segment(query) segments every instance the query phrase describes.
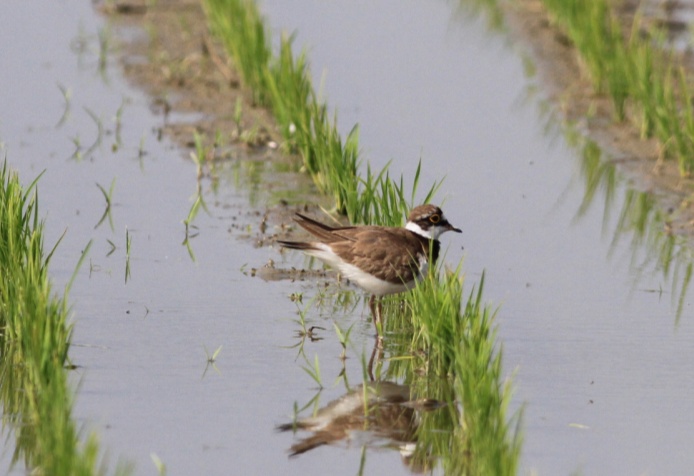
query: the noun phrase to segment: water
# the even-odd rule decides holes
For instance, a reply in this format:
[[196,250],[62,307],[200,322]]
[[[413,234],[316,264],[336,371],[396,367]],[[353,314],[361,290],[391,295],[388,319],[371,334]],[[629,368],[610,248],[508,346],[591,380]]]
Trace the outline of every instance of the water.
[[[692,405],[682,396],[691,392],[691,299],[687,297],[679,327],[675,327],[675,312],[666,279],[652,270],[632,269],[629,240],[621,240],[611,253],[610,246],[625,186],[621,183],[612,213],[604,226],[602,197],[580,220],[575,218],[584,194],[577,155],[560,136],[546,134],[544,114],[523,74],[523,63],[511,45],[485,29],[484,21],[456,16],[445,2],[341,2],[335,3],[265,1],[264,8],[275,30],[297,31],[297,45],[307,45],[315,77],[325,78],[325,97],[338,111],[345,131],[357,121],[361,127],[361,144],[373,165],[393,159],[392,171],[410,176],[421,154],[429,180],[447,176],[442,189],[449,221],[463,228],[464,253],[455,241],[447,257],[454,264],[462,253],[470,282],[486,270],[485,297],[501,306],[498,317],[507,373],[516,372],[516,403],[525,403],[524,471],[536,469],[541,474],[565,474],[578,470],[586,474],[681,473],[693,463],[685,448],[692,435]],[[664,289],[665,295],[647,291]]]
[[[34,2],[15,2],[3,6],[1,42],[14,47],[3,50],[2,104],[8,106],[0,124],[0,132],[7,158],[27,185],[45,168],[39,187],[41,212],[46,219],[46,242],[50,245],[66,234],[50,264],[56,290],[60,292],[68,281],[83,249],[93,239],[92,250],[71,291],[75,325],[71,360],[79,366],[73,377],[79,386],[75,414],[86,430],[96,430],[112,465],[121,460],[135,463],[137,475],[154,472],[153,453],[168,466],[169,474],[276,474],[286,470],[292,434],[278,434],[274,426],[291,421],[295,400],[302,406],[316,394],[316,386],[307,376],[294,348],[297,309],[287,296],[312,285],[251,279],[246,268],[261,267],[277,252],[252,246],[245,225],[258,226],[254,211],[263,212],[263,204],[280,189],[267,187],[268,180],[280,180],[272,167],[231,162],[220,166],[219,193],[211,194],[209,180],[203,183],[212,216],[201,211],[194,223],[198,235],[192,239],[195,263],[182,243],[186,234],[182,221],[188,216],[197,189],[196,170],[186,152],[157,139],[165,118],[152,113],[152,99],[127,84],[111,51],[104,68],[100,67],[99,34],[114,48],[113,32],[87,3],[67,2],[45,5]],[[322,354],[322,373],[330,380],[342,370],[339,344],[328,340],[306,345],[308,355]],[[392,452],[376,452],[368,458],[370,467],[384,473],[400,458]],[[97,184],[108,190],[115,178],[111,229],[108,219],[97,227],[107,204]],[[348,472],[356,472],[360,462],[345,448],[335,459]],[[126,282],[126,227],[131,238],[130,277]],[[321,394],[323,404],[345,392],[342,388],[331,388]],[[59,124],[65,110],[65,97],[58,85],[70,91],[68,119]],[[208,364],[208,356],[222,346],[214,366]],[[311,468],[311,459],[302,459],[293,466]],[[97,141],[100,122],[104,132],[99,145],[87,153]],[[119,122],[121,144],[113,151]],[[281,176],[291,186],[297,178]],[[7,449],[4,462],[7,466],[12,448]],[[115,119],[124,103],[120,121]]]
[[[297,45],[307,45],[317,85],[323,77],[323,95],[339,113],[340,127],[345,133],[358,121],[365,158],[378,167],[393,159],[391,171],[411,177],[421,156],[424,166],[423,185],[447,176],[440,193],[448,219],[465,231],[462,236],[443,236],[453,266],[463,257],[470,286],[485,271],[485,299],[500,307],[497,319],[507,375],[515,374],[514,409],[525,404],[523,473],[565,474],[578,470],[586,474],[684,473],[694,460],[687,448],[694,428],[692,354],[691,299],[687,298],[678,327],[668,279],[652,269],[634,270],[628,238],[610,247],[626,184],[618,185],[613,213],[604,224],[601,196],[582,218],[576,215],[585,194],[578,155],[556,131],[548,135],[541,104],[525,76],[521,59],[504,37],[488,32],[483,19],[472,18],[443,2],[266,2],[262,5],[274,30],[298,31]],[[171,474],[323,474],[327,464],[339,474],[356,474],[360,463],[359,445],[319,448],[288,461],[286,452],[295,438],[274,431],[274,426],[291,420],[295,401],[302,408],[318,392],[295,348],[296,306],[287,297],[294,292],[316,293],[316,282],[264,282],[247,274],[272,259],[282,266],[303,265],[303,258],[253,246],[233,224],[254,222],[245,212],[264,209],[264,190],[235,186],[237,173],[247,182],[243,169],[232,163],[222,168],[218,195],[207,192],[212,215],[201,212],[195,222],[200,234],[192,240],[197,262],[191,262],[183,242],[185,220],[196,190],[195,167],[178,148],[156,136],[164,118],[151,113],[150,98],[127,84],[111,54],[105,71],[100,71],[98,33],[109,31],[88,3],[26,1],[3,4],[0,25],[1,52],[0,133],[10,163],[27,183],[45,169],[38,186],[50,244],[68,230],[50,266],[57,291],[63,288],[88,240],[94,240],[89,263],[81,271],[70,295],[76,322],[72,358],[80,367],[75,375],[80,384],[75,414],[86,427],[97,431],[112,460],[135,461],[137,475],[154,471],[151,452],[163,460]],[[309,361],[318,353],[326,389],[319,396],[321,406],[345,393],[342,384],[332,385],[342,368],[329,310],[309,313],[314,325],[323,325],[322,341],[304,343]],[[366,474],[408,474],[396,452],[371,450],[367,455]],[[367,312],[359,305],[354,312],[334,318],[345,328],[355,321],[355,347],[370,349],[370,325],[361,317]],[[95,229],[106,204],[96,182],[107,189],[115,177],[112,231],[107,221]],[[71,159],[79,141],[83,155],[97,138],[97,125],[85,108],[102,120],[105,131],[100,145],[82,161]],[[125,283],[125,228],[132,237],[131,278]],[[65,108],[58,83],[72,91],[68,121],[56,128]],[[346,362],[352,383],[361,382],[358,354]],[[117,110],[124,103],[121,131],[122,144],[114,154]],[[215,368],[208,367],[204,346],[210,354],[221,345]]]

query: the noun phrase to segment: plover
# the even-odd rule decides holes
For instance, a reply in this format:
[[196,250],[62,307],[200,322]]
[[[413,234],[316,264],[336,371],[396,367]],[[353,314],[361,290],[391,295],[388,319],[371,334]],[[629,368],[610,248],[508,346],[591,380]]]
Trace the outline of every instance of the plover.
[[439,236],[446,231],[463,232],[450,224],[438,206],[428,204],[418,206],[411,211],[405,227],[357,226],[331,227],[299,213],[295,219],[299,225],[318,239],[314,241],[277,241],[284,247],[303,251],[308,255],[315,257],[339,271],[343,276],[371,294],[369,303],[378,332],[380,321],[380,306],[377,310],[376,299],[382,296],[403,292],[413,288],[417,280],[425,275],[428,269],[430,257],[433,265],[438,257],[440,249]]

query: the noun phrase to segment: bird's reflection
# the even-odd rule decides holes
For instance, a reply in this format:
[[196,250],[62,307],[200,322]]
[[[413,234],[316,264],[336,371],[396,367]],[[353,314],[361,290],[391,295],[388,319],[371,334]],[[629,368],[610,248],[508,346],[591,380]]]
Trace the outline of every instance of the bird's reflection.
[[346,394],[323,407],[314,416],[298,419],[292,423],[284,424],[277,427],[281,431],[306,431],[312,433],[290,446],[290,456],[296,456],[323,445],[336,444],[341,442],[374,448],[390,448],[397,449],[403,458],[403,462],[416,472],[424,471],[427,464],[420,461],[415,465],[411,458],[415,449],[420,412],[438,408],[443,405],[438,401],[427,399],[413,399],[409,387],[390,382],[369,382],[354,388]]

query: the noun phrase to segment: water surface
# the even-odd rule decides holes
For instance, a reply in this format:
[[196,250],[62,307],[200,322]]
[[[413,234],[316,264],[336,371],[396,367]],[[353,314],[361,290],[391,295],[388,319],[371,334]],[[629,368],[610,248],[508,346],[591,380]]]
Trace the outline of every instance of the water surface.
[[629,236],[612,243],[627,184],[622,181],[614,192],[612,212],[605,220],[602,189],[586,213],[576,218],[585,193],[580,156],[546,116],[541,98],[532,93],[535,84],[524,75],[522,49],[503,36],[488,32],[484,19],[473,19],[446,2],[307,2],[263,2],[270,22],[278,30],[297,31],[297,44],[307,46],[316,82],[324,78],[324,96],[338,112],[345,132],[357,121],[361,127],[361,145],[372,165],[393,160],[391,170],[411,177],[420,156],[429,180],[447,176],[440,195],[446,198],[446,215],[463,230],[464,250],[452,242],[447,259],[454,264],[463,255],[468,281],[476,282],[484,269],[486,299],[501,306],[498,314],[499,338],[504,347],[504,364],[509,375],[515,372],[516,405],[525,404],[523,471],[536,470],[541,474],[566,474],[578,470],[587,474],[684,473],[694,460],[686,448],[693,435],[694,407],[686,397],[693,390],[691,298],[686,295],[679,323],[676,327],[677,297],[671,295],[671,281],[654,268],[633,266]]
[[[218,195],[207,191],[212,215],[198,215],[194,263],[183,245],[184,225],[197,186],[195,168],[185,152],[156,137],[164,119],[152,112],[151,99],[126,83],[111,53],[105,70],[99,66],[99,36],[110,32],[88,3],[26,1],[3,4],[0,25],[2,51],[0,136],[10,162],[27,184],[45,168],[38,189],[50,244],[68,230],[50,266],[58,290],[63,288],[88,240],[94,240],[90,258],[73,287],[75,381],[79,383],[76,414],[86,427],[97,431],[112,460],[123,458],[136,463],[136,474],[152,474],[151,452],[164,461],[170,474],[324,474],[327,464],[335,474],[356,474],[361,456],[359,443],[319,448],[289,461],[286,451],[296,439],[273,429],[318,394],[320,406],[345,393],[339,344],[332,329],[333,319],[344,328],[356,322],[347,374],[353,385],[361,382],[360,351],[370,351],[372,331],[363,306],[335,315],[330,308],[313,307],[307,318],[326,329],[323,340],[303,344],[310,362],[318,354],[326,390],[320,393],[296,356],[297,306],[287,296],[304,291],[307,302],[320,285],[315,282],[264,282],[247,271],[272,259],[282,266],[304,266],[302,257],[256,247],[233,225],[255,209],[263,210],[262,186],[255,189],[252,206],[242,166],[230,162],[221,171]],[[519,54],[504,36],[488,32],[484,19],[472,17],[446,2],[301,2],[266,1],[262,4],[274,31],[297,31],[297,44],[307,46],[315,78],[329,104],[339,112],[340,127],[345,133],[358,121],[365,158],[378,167],[393,159],[391,170],[410,179],[421,156],[424,184],[447,177],[439,195],[449,220],[464,229],[463,236],[443,236],[452,266],[463,258],[469,286],[486,272],[485,297],[499,307],[498,322],[506,372],[516,383],[514,409],[525,404],[523,473],[566,474],[578,470],[586,474],[683,473],[694,461],[687,446],[694,435],[694,407],[687,395],[694,391],[691,304],[687,296],[678,326],[669,279],[653,268],[634,269],[629,237],[611,244],[626,185],[621,182],[615,193],[614,213],[604,220],[602,197],[577,220],[584,193],[580,155],[554,127],[548,136],[542,100],[534,96]],[[370,450],[366,460],[366,474],[408,474],[397,452]],[[114,179],[113,230],[107,221],[95,229],[106,205],[97,183],[108,189]],[[125,227],[132,238],[131,277],[125,283]],[[69,117],[59,125],[66,103],[58,84],[71,91]],[[123,105],[120,145],[114,153],[118,110]],[[207,354],[222,346],[215,368],[207,367]],[[94,115],[102,121],[102,141],[87,154],[99,135]]]

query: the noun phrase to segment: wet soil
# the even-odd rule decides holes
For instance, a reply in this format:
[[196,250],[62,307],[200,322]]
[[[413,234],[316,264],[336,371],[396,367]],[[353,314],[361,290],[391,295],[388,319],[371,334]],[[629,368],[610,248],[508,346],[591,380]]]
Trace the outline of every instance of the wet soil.
[[[202,134],[210,143],[217,134],[227,140],[227,146],[214,142],[206,160],[229,160],[234,154],[230,151],[240,145],[247,150],[246,159],[284,163],[289,170],[298,171],[300,159],[280,151],[281,140],[271,114],[265,109],[254,105],[250,93],[242,87],[241,80],[223,50],[210,36],[200,2],[188,0],[159,1],[153,7],[143,0],[126,0],[101,6],[115,25],[138,28],[147,35],[133,35],[121,44],[123,66],[126,76],[152,96],[152,108],[161,112],[166,120],[161,132],[186,149],[194,150],[194,133]],[[638,189],[655,194],[668,215],[667,232],[681,235],[694,243],[694,179],[681,177],[674,161],[663,160],[658,141],[641,139],[638,131],[629,121],[615,122],[610,99],[594,93],[570,40],[554,26],[539,0],[520,0],[503,6],[511,35],[522,40],[536,64],[546,97],[556,104],[556,110],[564,120],[598,143]],[[281,230],[292,232],[291,217],[296,209],[282,203],[268,207],[262,219],[264,223],[279,225]],[[299,172],[277,180],[284,186],[288,183],[311,189],[308,178]],[[241,100],[243,115],[239,124],[233,119],[236,102]],[[257,245],[273,242],[276,236],[254,236]],[[178,120],[177,114],[203,114],[194,120]],[[634,9],[623,8],[624,21],[629,22]],[[311,192],[309,202],[326,200]]]
[[[292,198],[262,205],[263,210],[244,210],[233,225],[240,239],[251,241],[256,246],[265,246],[292,235],[296,228],[292,218],[297,211],[320,214],[320,208],[331,206],[324,197],[318,194],[309,177],[300,171],[301,159],[282,150],[281,138],[271,112],[254,104],[252,96],[227,58],[221,46],[210,36],[201,2],[188,0],[164,0],[152,5],[144,0],[129,0],[103,4],[99,8],[109,19],[111,26],[122,33],[117,35],[119,56],[126,78],[150,95],[152,109],[163,116],[163,124],[158,132],[179,146],[188,155],[196,153],[195,134],[203,137],[205,155],[199,179],[214,180],[214,163],[233,160],[266,162],[274,172],[264,172],[263,189],[276,189],[276,195]],[[293,269],[277,269],[271,261],[260,267],[248,269],[248,273],[269,280],[325,277],[325,272]],[[240,121],[236,113],[238,102],[241,108]]]
[[[655,139],[641,139],[639,131],[628,119],[622,122],[614,121],[615,114],[609,98],[596,93],[591,86],[588,76],[570,39],[555,26],[539,0],[520,0],[511,4],[504,4],[505,16],[512,36],[521,39],[536,65],[546,95],[556,106],[556,110],[566,123],[578,128],[580,132],[596,142],[625,175],[630,178],[634,186],[641,191],[653,193],[668,216],[667,231],[687,238],[690,243],[694,243],[694,180],[690,177],[681,177],[676,163],[671,160],[664,160],[661,148]],[[619,11],[625,25],[631,25],[635,9],[626,3]],[[680,61],[690,73],[694,73],[693,64],[682,55]]]

